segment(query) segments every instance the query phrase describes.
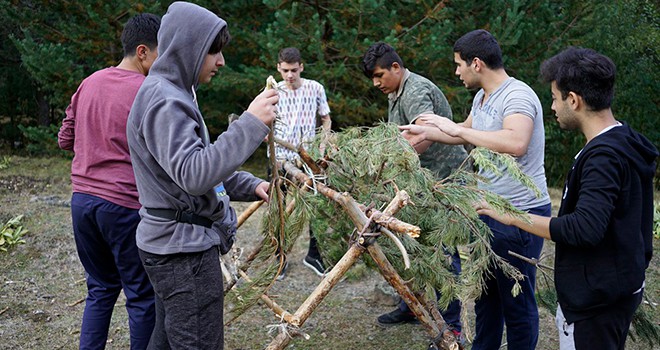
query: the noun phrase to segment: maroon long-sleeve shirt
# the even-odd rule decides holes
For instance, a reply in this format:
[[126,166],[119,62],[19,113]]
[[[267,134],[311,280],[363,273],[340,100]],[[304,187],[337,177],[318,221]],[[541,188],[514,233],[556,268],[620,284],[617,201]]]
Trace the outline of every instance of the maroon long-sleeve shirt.
[[95,72],[84,80],[72,98],[58,135],[58,141],[60,148],[74,152],[71,170],[72,192],[84,193],[100,197],[115,204],[134,209],[140,208],[135,180],[128,149],[126,133],[126,124],[129,112],[138,90],[145,78],[141,73],[112,67]]

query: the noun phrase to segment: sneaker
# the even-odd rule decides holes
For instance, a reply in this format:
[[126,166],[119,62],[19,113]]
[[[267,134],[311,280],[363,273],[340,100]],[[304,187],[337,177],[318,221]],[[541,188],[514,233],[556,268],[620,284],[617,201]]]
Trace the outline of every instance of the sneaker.
[[303,264],[309,268],[316,274],[320,277],[324,277],[325,275],[325,270],[326,270],[321,260],[313,258],[309,256],[306,256],[303,261]]
[[288,261],[285,261],[284,265],[282,269],[276,279],[279,281],[284,279],[288,266]]
[[377,318],[378,324],[385,326],[390,326],[407,323],[416,324],[420,322],[412,312],[405,312],[397,308],[391,312],[381,315]]

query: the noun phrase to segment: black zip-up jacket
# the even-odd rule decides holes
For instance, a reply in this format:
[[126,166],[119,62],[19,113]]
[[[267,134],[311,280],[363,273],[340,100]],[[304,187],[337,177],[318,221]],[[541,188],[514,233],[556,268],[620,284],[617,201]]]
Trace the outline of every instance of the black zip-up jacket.
[[555,282],[559,303],[568,323],[589,318],[597,314],[610,305],[640,289],[645,279],[645,273],[652,256],[653,196],[653,180],[658,152],[650,141],[624,124],[593,138],[580,153],[567,176],[563,197],[558,215],[550,221],[551,238],[556,244],[555,269]]

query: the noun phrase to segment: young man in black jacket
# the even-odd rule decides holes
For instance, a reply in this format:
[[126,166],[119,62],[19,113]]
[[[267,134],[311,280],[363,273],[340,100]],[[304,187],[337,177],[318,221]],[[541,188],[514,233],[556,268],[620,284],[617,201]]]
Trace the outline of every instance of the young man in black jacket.
[[652,255],[653,195],[653,180],[658,152],[651,142],[624,123],[616,120],[610,108],[614,93],[615,65],[609,58],[590,49],[569,48],[542,63],[541,73],[545,81],[551,83],[553,101],[552,108],[562,129],[579,129],[586,138],[586,145],[577,155],[567,177],[558,217],[551,218],[529,215],[529,222],[506,215],[499,215],[485,205],[477,208],[478,213],[488,215],[506,224],[512,224],[556,243],[555,280],[559,303],[556,317],[561,349],[624,349],[626,337],[635,311],[641,302],[646,271]]

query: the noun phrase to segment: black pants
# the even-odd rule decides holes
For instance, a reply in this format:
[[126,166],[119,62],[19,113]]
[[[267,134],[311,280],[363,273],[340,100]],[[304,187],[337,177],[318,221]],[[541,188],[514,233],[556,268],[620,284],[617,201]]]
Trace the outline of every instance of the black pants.
[[565,349],[588,350],[592,349],[613,350],[624,350],[627,336],[635,311],[641,302],[643,291],[622,299],[615,304],[611,305],[594,317],[574,322],[573,324],[562,323],[560,317],[563,316],[558,309],[557,319],[557,323],[560,339],[560,349]]
[[224,334],[223,329],[223,281],[218,248],[215,246],[203,252],[157,255],[140,250],[140,256],[151,281],[156,295],[156,323],[149,344],[148,350],[191,349],[203,349],[214,350],[223,349]]

